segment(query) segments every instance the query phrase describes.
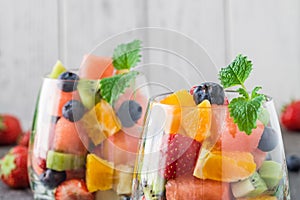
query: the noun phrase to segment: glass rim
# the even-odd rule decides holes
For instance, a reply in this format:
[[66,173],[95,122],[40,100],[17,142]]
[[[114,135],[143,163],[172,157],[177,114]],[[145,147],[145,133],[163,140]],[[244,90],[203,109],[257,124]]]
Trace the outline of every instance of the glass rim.
[[[203,109],[206,108],[217,109],[221,109],[228,108],[228,106],[224,104],[222,105],[220,105],[212,104],[211,107],[202,106],[202,107],[196,105],[194,106],[189,106],[173,105],[161,103],[159,99],[157,98],[165,96],[176,93],[173,91],[171,92],[167,92],[159,94],[153,96],[149,99],[149,103],[152,104],[159,105],[168,108],[187,108],[185,109],[191,108],[195,109],[196,108],[200,109],[199,108]],[[271,96],[264,94],[262,95],[264,95],[266,99],[263,103],[263,105],[266,104],[273,102],[273,98]],[[227,93],[232,94],[238,94],[238,91],[234,90],[224,90],[225,94]],[[249,94],[251,93],[249,92],[248,92]]]

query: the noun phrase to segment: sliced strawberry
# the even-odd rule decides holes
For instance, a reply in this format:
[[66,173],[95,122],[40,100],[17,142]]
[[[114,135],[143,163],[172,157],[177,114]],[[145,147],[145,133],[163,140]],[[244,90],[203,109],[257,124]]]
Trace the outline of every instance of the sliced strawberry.
[[94,200],[94,195],[88,191],[87,187],[84,181],[82,180],[76,179],[73,179],[65,181],[59,185],[55,191],[55,199],[58,200]]
[[201,145],[202,144],[194,140],[189,137],[184,136],[180,134],[172,134],[164,136],[160,152],[161,156],[160,161],[166,166],[160,170],[160,174],[167,180],[172,179],[185,174],[193,174],[194,167],[196,163]]

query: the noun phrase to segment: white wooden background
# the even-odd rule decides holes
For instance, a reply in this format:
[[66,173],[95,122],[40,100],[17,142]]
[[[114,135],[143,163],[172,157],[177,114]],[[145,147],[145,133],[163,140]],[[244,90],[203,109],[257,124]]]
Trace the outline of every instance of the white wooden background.
[[248,84],[251,88],[253,83],[263,86],[265,92],[273,96],[278,109],[292,98],[300,98],[300,0],[294,0],[228,0],[224,1],[212,0],[99,0],[0,0],[0,113],[14,113],[22,119],[23,127],[27,128],[31,126],[34,105],[38,90],[42,81],[42,76],[51,69],[56,60],[60,59],[70,68],[79,66],[83,54],[88,52],[97,44],[112,35],[135,28],[147,26],[169,28],[180,32],[194,39],[205,48],[218,67],[226,66],[239,52],[248,55],[253,61],[255,69]]

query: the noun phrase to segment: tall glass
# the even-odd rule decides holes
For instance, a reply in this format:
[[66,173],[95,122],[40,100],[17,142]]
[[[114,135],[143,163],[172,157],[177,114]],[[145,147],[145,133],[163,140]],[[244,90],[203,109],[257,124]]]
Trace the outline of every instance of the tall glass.
[[[132,198],[136,200],[149,200],[160,199],[177,200],[181,199],[198,200],[204,199],[209,200],[235,200],[256,199],[283,200],[290,199],[288,180],[283,143],[280,128],[272,99],[268,98],[261,109],[257,126],[250,135],[240,131],[230,116],[227,105],[205,105],[188,107],[164,104],[160,101],[166,98],[170,93],[156,96],[150,100],[146,114],[145,123],[139,155],[136,164],[133,186],[133,193]],[[236,96],[236,92],[225,92],[228,99]]]
[[[36,107],[30,140],[29,150],[28,165],[31,188],[35,199],[62,199],[59,196],[68,194],[64,190],[69,187],[80,195],[78,199],[111,199],[128,198],[131,194],[132,177],[144,113],[147,105],[147,92],[145,88],[140,87],[144,79],[143,75],[139,74],[136,78],[120,97],[113,102],[106,102],[99,94],[99,80],[90,80],[84,79],[77,81],[66,81],[44,77]],[[63,85],[70,85],[72,88],[68,91],[62,91]],[[84,187],[87,192],[79,193]],[[74,193],[73,196],[67,197],[67,199],[74,199]],[[130,113],[135,112],[134,117]],[[131,118],[127,118],[130,114]],[[134,104],[133,109],[131,104]]]

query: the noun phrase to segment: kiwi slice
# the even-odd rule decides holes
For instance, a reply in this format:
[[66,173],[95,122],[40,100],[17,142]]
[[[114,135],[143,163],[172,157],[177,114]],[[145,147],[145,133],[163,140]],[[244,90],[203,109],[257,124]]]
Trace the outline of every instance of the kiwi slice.
[[59,76],[61,74],[66,71],[67,71],[66,69],[61,62],[61,61],[58,60],[54,66],[51,73],[50,72],[49,78],[57,79]]
[[143,188],[143,192],[146,199],[153,200],[157,200],[162,199],[162,198],[165,194],[165,179],[159,176],[155,176],[153,180],[153,184],[151,185],[144,185]]
[[93,80],[81,79],[78,84],[77,88],[79,92],[80,97],[83,104],[87,109],[90,109],[99,102],[101,98],[100,94],[99,81]]
[[83,168],[85,164],[85,156],[81,155],[70,154],[53,151],[48,151],[47,156],[46,163],[46,167],[50,169],[52,169],[58,171],[72,170],[79,169]]
[[258,172],[263,180],[264,180],[269,190],[275,190],[283,176],[283,174],[282,165],[279,163],[274,161],[268,160],[266,161],[264,161],[262,165],[259,169]]
[[256,197],[261,194],[265,192],[268,189],[266,184],[264,181],[256,171],[255,173],[248,178],[244,180],[237,182],[231,184],[231,186],[232,192],[235,198],[246,197]]

